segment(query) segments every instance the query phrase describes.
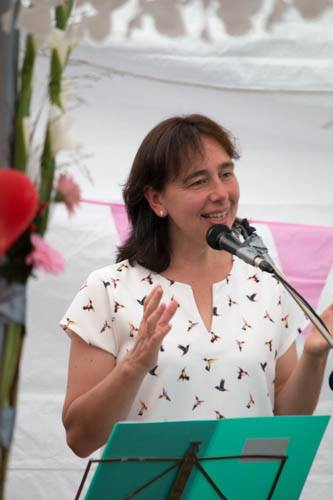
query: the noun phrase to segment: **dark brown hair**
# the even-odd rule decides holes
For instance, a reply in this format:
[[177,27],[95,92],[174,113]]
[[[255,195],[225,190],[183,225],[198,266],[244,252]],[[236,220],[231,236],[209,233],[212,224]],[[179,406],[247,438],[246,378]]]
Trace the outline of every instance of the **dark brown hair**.
[[117,262],[128,259],[131,265],[137,263],[155,272],[163,272],[170,264],[170,246],[168,228],[168,218],[157,217],[149,205],[144,195],[145,186],[150,186],[157,191],[162,191],[168,181],[177,177],[181,168],[195,155],[202,154],[202,136],[210,137],[220,144],[229,156],[234,159],[239,158],[234,139],[228,131],[212,120],[202,115],[196,114],[177,116],[164,120],[152,129],[144,139],[137,152],[127,181],[123,190],[123,195],[128,215],[132,228],[127,241],[118,249]]

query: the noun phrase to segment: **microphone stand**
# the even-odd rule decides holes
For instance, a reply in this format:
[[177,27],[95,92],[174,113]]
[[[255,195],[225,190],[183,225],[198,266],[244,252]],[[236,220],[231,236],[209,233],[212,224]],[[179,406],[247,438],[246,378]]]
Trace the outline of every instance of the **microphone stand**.
[[247,218],[240,221],[238,219],[236,229],[240,232],[244,239],[244,241],[241,245],[244,249],[245,253],[252,257],[252,262],[253,262],[267,272],[271,273],[277,278],[299,306],[302,309],[306,316],[325,339],[332,349],[333,347],[333,337],[323,321],[314,310],[310,304],[302,297],[298,291],[293,288],[282,273],[277,267],[269,255],[268,251],[261,238],[256,232],[255,228],[249,225]]
[[325,324],[306,300],[289,284],[284,276],[280,270],[274,264],[270,263],[273,269],[273,273],[296,302],[303,311],[307,317],[319,332],[325,339],[332,349],[333,347],[333,338]]

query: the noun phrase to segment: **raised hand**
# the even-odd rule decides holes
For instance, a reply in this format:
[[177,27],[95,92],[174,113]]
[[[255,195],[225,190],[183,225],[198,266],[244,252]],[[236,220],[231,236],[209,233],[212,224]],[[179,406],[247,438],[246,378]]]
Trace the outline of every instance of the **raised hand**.
[[157,285],[146,298],[144,302],[144,310],[142,319],[133,349],[127,354],[126,359],[135,370],[147,372],[157,365],[158,353],[163,340],[171,328],[170,321],[178,308],[178,303],[173,300],[167,305],[161,302],[163,291],[161,287]]
[[[322,356],[328,354],[331,347],[328,343],[318,331],[313,327],[311,332],[305,341],[304,346],[304,351],[308,354],[315,356]],[[333,336],[333,303],[330,306],[326,308],[320,316],[323,321],[330,332]]]

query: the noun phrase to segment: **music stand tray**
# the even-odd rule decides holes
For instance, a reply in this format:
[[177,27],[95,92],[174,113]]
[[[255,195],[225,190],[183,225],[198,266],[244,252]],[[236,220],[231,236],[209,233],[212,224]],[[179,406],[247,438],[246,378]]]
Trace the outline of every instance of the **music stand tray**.
[[85,500],[187,500],[213,500],[221,498],[235,500],[250,499],[297,500],[300,494],[330,417],[326,416],[278,416],[274,417],[243,418],[199,421],[157,422],[122,422],[115,425],[103,453],[102,459],[89,461],[75,499],[79,499],[92,464],[99,463],[86,493]]

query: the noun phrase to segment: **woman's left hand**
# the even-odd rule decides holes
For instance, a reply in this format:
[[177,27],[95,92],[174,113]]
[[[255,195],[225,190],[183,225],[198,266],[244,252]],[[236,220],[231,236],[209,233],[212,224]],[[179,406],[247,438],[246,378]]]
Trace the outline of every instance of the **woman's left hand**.
[[[310,334],[307,337],[304,344],[304,352],[313,356],[322,356],[327,355],[331,347],[323,336],[319,333],[317,329],[313,327]],[[333,304],[332,304],[326,308],[320,316],[323,321],[333,337]]]

